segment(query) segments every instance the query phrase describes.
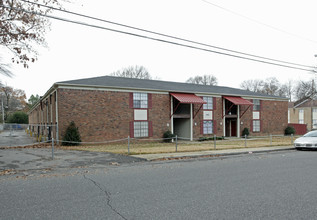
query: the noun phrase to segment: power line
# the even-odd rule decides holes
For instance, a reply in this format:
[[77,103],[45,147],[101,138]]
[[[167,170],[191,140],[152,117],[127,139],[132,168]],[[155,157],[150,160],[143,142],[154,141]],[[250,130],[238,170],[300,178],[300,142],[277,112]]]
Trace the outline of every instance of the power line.
[[[79,13],[67,10],[57,8],[50,6],[44,5],[39,3],[31,2],[27,0],[21,0],[21,1],[32,4],[39,5],[39,6],[66,13],[86,18],[103,22],[108,23],[119,26],[136,30],[148,33],[157,35],[174,39],[179,40],[190,43],[193,43],[198,45],[210,47],[212,48],[221,50],[238,54],[256,58],[263,59],[276,62],[292,65],[304,67],[309,68],[315,68],[312,66],[304,65],[286,61],[274,59],[266,57],[251,54],[234,50],[228,49],[221,47],[216,46],[195,41],[169,35],[144,29],[111,21]],[[210,2],[204,1],[208,3]]]
[[78,21],[71,20],[64,18],[54,16],[50,15],[47,15],[36,12],[31,12],[27,10],[23,9],[19,9],[17,8],[0,5],[0,7],[23,12],[53,19],[58,20],[65,22],[81,25],[94,28],[110,31],[114,32],[128,35],[156,41],[184,47],[190,48],[218,54],[222,55],[229,56],[246,60],[268,64],[282,67],[294,69],[316,73],[317,71],[316,71],[312,69],[308,69],[297,67],[282,64],[274,63],[266,61],[240,56],[212,50],[198,47],[179,43],[161,39],[147,36],[133,33],[104,27],[98,25],[90,24]]
[[286,31],[276,27],[262,22],[244,15],[234,11],[218,5],[213,3],[206,0],[200,0],[202,1],[213,6],[221,9],[230,13],[241,17],[245,19],[261,25],[279,32],[281,32],[285,34],[293,36],[304,40],[309,41],[315,44],[317,44],[317,41],[307,38],[297,34]]

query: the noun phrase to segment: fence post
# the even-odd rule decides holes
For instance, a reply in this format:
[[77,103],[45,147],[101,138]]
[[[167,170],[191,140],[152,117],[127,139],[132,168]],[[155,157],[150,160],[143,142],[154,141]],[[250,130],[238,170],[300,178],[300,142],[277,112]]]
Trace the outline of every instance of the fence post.
[[293,146],[293,134],[291,134],[291,143]]
[[214,150],[216,150],[216,135],[214,135]]
[[247,147],[247,135],[245,135],[245,147]]
[[270,146],[272,146],[272,134],[270,134]]
[[52,160],[54,160],[54,138],[52,138]]
[[130,136],[128,136],[128,154],[130,154]]
[[175,139],[176,153],[177,151],[177,141],[178,139],[176,134]]

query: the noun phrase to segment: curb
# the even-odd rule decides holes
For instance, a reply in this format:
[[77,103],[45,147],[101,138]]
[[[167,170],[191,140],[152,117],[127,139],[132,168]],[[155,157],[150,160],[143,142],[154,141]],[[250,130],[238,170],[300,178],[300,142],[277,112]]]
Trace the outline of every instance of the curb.
[[244,155],[249,154],[266,153],[273,152],[284,151],[295,150],[295,148],[284,148],[282,149],[273,149],[250,151],[235,152],[221,153],[206,154],[194,155],[190,155],[190,154],[182,156],[170,156],[160,157],[152,159],[149,159],[141,157],[133,156],[135,157],[144,159],[147,161],[155,161],[174,160],[183,160],[197,158],[210,158],[214,157],[231,156]]

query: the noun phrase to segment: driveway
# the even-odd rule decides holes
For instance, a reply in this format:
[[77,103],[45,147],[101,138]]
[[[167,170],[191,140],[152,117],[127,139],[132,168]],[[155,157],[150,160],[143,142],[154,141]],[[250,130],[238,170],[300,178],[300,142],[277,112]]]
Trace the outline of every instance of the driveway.
[[52,150],[50,147],[44,148],[14,148],[14,146],[25,146],[34,143],[34,140],[26,134],[24,130],[20,131],[4,131],[0,133],[0,175],[13,174],[23,174],[28,175],[39,172],[44,173],[61,169],[80,168],[103,168],[106,166],[118,166],[122,164],[131,163],[142,161],[146,160],[127,156],[109,153],[101,152],[78,151],[72,150],[63,150],[54,148],[54,160],[52,157]]
[[0,147],[9,147],[25,145],[31,144],[35,142],[35,138],[28,136],[24,130],[13,130],[11,131],[5,130],[1,132],[0,133]]
[[107,166],[119,166],[123,164],[145,161],[145,159],[135,158],[133,157],[116,154],[100,152],[96,152],[68,150],[55,150],[54,155],[54,161],[52,158],[52,152],[51,148],[11,148],[7,149],[0,149],[0,176],[6,174],[17,174],[21,173],[27,175],[40,172],[40,173],[75,168],[104,168]]

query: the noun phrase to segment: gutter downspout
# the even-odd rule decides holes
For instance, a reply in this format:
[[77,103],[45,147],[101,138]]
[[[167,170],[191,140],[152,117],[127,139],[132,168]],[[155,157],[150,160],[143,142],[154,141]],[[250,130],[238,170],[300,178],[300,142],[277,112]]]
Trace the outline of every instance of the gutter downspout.
[[56,117],[55,121],[56,125],[56,143],[59,144],[59,128],[58,124],[59,126],[58,119],[58,90],[56,87],[55,94],[55,101],[56,113]]
[[190,107],[190,141],[193,141],[193,105],[191,102]]

